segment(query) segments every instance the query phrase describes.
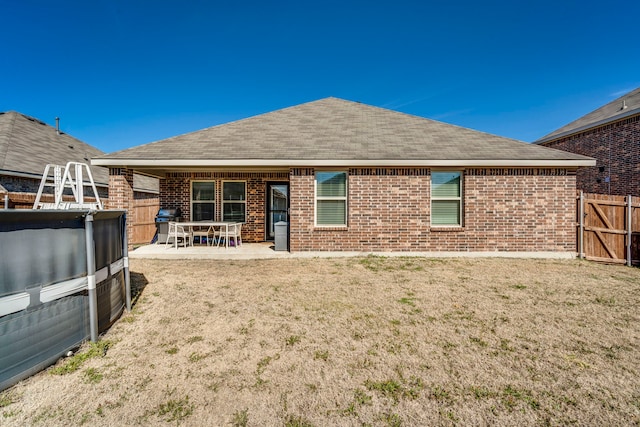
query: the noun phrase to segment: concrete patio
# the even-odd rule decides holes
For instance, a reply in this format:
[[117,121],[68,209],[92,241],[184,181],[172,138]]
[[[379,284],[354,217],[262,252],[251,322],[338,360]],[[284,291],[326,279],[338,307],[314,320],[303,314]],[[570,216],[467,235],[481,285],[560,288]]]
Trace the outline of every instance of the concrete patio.
[[[152,244],[141,246],[129,252],[129,258],[166,259],[223,259],[228,260],[239,259],[266,259],[289,258],[324,258],[366,256],[370,253],[354,252],[299,252],[291,253],[287,251],[275,251],[274,242],[262,242],[258,243],[244,243],[238,247],[210,246],[196,244],[192,246],[175,248],[175,246],[162,244]],[[381,256],[419,256],[415,253],[375,253]]]
[[138,247],[129,253],[129,258],[170,259],[257,259],[280,258],[290,258],[291,254],[286,251],[275,251],[273,242],[264,242],[260,243],[246,243],[236,247],[213,246],[201,245],[196,244],[192,246],[185,247],[181,246],[177,248],[173,245],[157,244],[151,244]]
[[432,258],[455,257],[478,257],[527,258],[565,259],[575,258],[575,254],[564,252],[423,252],[369,252],[325,251],[321,252],[315,251],[302,252],[274,251],[274,242],[262,242],[260,243],[245,243],[237,247],[231,247],[198,245],[176,248],[170,245],[160,244],[152,244],[141,246],[129,252],[129,258],[166,259],[220,259],[231,260],[297,258],[331,258],[365,256],[372,255],[390,257],[419,257]]

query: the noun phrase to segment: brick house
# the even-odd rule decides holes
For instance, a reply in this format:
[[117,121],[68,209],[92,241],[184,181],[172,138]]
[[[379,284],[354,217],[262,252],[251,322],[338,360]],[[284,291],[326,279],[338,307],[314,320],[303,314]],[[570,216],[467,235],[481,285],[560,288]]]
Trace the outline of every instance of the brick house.
[[640,196],[640,87],[584,116],[539,139],[536,144],[596,158],[596,165],[578,170],[577,175],[577,188],[589,193]]
[[595,164],[591,158],[483,133],[389,110],[334,98],[326,98],[113,153],[92,159],[93,164],[110,167],[110,194],[116,195],[121,208],[130,209],[131,178],[134,171],[160,177],[160,205],[167,208],[181,208],[184,218],[191,220],[242,221],[244,242],[258,242],[273,239],[273,224],[281,219],[289,221],[290,251],[454,251],[575,252],[575,181],[577,168]]
[[[88,163],[92,157],[104,155],[103,152],[35,118],[14,111],[0,112],[0,202],[4,208],[5,195],[7,197],[9,208],[31,209],[33,205],[46,164],[66,165],[70,161]],[[158,179],[137,175],[136,173],[134,187],[137,197],[157,197],[158,189]],[[91,171],[100,197],[106,199],[108,195],[108,169],[92,165]],[[45,200],[52,201],[54,196],[51,195],[49,200],[46,195]],[[45,192],[52,193],[52,188],[47,188]]]

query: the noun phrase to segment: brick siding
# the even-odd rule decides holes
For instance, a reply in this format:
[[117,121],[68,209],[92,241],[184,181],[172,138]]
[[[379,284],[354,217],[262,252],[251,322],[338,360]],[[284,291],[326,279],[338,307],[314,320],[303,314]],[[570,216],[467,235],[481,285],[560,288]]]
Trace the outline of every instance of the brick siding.
[[575,174],[565,169],[473,169],[465,171],[463,182],[463,226],[450,228],[430,227],[430,175],[421,169],[350,169],[348,180],[348,227],[314,227],[314,169],[294,169],[290,175],[291,223],[290,250],[295,251],[549,251],[575,252]]
[[[595,167],[588,167],[578,170],[577,177],[577,188],[586,192],[603,194],[640,196],[640,114],[616,122],[586,130],[582,132],[542,144],[549,147],[597,158],[597,163]],[[606,181],[608,176],[610,182]]]
[[165,179],[160,179],[160,204],[162,208],[180,208],[184,220],[191,220],[191,181],[196,180],[215,181],[216,194],[215,207],[215,221],[221,221],[222,181],[246,181],[246,222],[242,229],[242,236],[243,242],[260,242],[265,240],[266,214],[265,206],[266,200],[266,182],[289,181],[289,176],[287,172],[260,173],[242,172],[235,173],[213,172],[185,172],[181,173],[168,173]]
[[[134,199],[135,200],[133,188],[133,170],[124,168],[109,168],[109,198],[105,208],[110,209],[126,210],[127,236],[133,236],[133,227],[136,223]],[[130,249],[133,242],[129,242]]]
[[[2,175],[4,176],[0,176],[0,183],[8,192],[25,193],[31,193],[36,194],[38,190],[41,181],[40,179],[21,177]],[[53,193],[53,187],[47,187],[45,193]]]
[[[314,168],[295,168],[286,173],[249,173],[199,172],[169,173],[160,183],[160,206],[167,208],[181,208],[185,221],[190,219],[190,188],[192,180],[212,180],[216,182],[216,221],[221,219],[220,201],[223,180],[241,180],[247,183],[247,221],[243,229],[243,242],[265,241],[265,223],[266,183],[272,181],[290,181],[290,251],[519,251],[536,252],[543,251],[576,252],[575,226],[576,212],[575,194],[576,186],[576,171],[563,169],[515,168],[488,168],[466,169],[463,174],[463,226],[444,228],[430,227],[430,170],[423,168],[352,168],[348,170],[348,225],[344,227],[315,227],[314,222]],[[111,179],[112,186],[121,187],[127,180]],[[119,190],[112,193],[118,201],[124,194]]]
[[[4,175],[0,175],[0,185],[6,189],[9,196],[9,207],[17,209],[32,209],[40,184],[41,179]],[[48,186],[43,189],[43,196],[41,201],[48,202],[54,202],[53,196],[54,192],[53,187]],[[108,196],[108,188],[104,187],[97,187],[99,197],[103,200],[106,200]],[[90,201],[94,200],[93,195],[93,190],[89,187],[85,187],[85,200]],[[70,201],[74,200],[72,191],[69,188],[65,190],[63,198]],[[0,203],[4,204],[4,200]]]

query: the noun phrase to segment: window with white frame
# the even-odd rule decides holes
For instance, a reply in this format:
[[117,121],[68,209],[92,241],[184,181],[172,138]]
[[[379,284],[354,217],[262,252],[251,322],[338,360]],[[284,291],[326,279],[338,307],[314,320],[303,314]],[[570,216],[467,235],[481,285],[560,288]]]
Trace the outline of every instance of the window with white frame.
[[213,221],[215,213],[215,181],[191,181],[191,219],[194,221]]
[[347,226],[347,172],[331,172],[319,171],[315,173],[316,195],[316,225],[321,226]]
[[222,216],[223,221],[235,222],[242,223],[246,222],[246,182],[242,181],[223,181]]
[[431,173],[431,226],[448,226],[450,227],[462,226],[462,172],[458,171],[437,171]]

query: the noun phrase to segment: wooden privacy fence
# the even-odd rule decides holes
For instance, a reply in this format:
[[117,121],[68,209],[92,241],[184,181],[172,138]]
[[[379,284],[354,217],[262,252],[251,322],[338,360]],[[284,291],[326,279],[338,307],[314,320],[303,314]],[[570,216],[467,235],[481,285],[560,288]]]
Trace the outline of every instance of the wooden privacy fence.
[[630,265],[640,265],[640,197],[593,194],[579,192],[577,199],[578,228],[577,232],[579,257],[590,260],[611,263],[618,263]]
[[159,209],[159,198],[158,197],[134,199],[134,215],[132,227],[132,234],[129,243],[133,245],[140,244],[147,244],[151,242],[156,232],[155,219]]

